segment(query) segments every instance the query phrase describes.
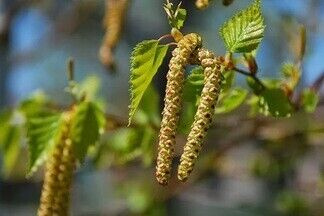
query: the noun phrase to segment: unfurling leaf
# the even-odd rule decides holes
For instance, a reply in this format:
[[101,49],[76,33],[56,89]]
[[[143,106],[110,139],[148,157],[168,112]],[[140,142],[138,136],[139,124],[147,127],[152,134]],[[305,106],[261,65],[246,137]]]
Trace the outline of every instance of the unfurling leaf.
[[41,117],[35,117],[28,120],[27,125],[27,135],[28,139],[30,160],[29,165],[29,170],[26,176],[31,176],[46,159],[49,154],[53,148],[59,140],[62,132],[63,126],[63,118],[61,114],[49,113]]
[[130,86],[131,99],[131,103],[129,109],[129,125],[131,122],[133,116],[137,109],[146,90],[150,84],[154,76],[158,70],[163,61],[168,49],[168,45],[159,45],[157,40],[147,40],[137,44],[132,53],[131,58],[131,77],[130,81],[131,87]]
[[302,94],[302,105],[304,110],[308,113],[312,113],[314,112],[319,101],[319,97],[316,93],[316,92],[311,89],[307,88],[306,90],[305,88]]
[[250,52],[256,49],[261,41],[264,35],[264,31],[265,27],[264,23],[264,19],[261,11],[260,0],[256,0],[251,6],[246,9],[241,11],[224,24],[220,30],[220,33],[224,41],[228,51],[238,53],[245,53]]
[[100,130],[104,127],[105,119],[104,113],[99,109],[97,105],[92,102],[81,102],[77,107],[74,115],[72,119],[71,132],[71,139],[73,144],[73,148],[76,155],[80,162],[83,162],[88,150],[89,146],[93,145],[99,140]]
[[231,112],[242,104],[246,98],[248,94],[248,91],[245,89],[240,88],[237,88],[230,90],[219,103],[214,111],[218,114]]

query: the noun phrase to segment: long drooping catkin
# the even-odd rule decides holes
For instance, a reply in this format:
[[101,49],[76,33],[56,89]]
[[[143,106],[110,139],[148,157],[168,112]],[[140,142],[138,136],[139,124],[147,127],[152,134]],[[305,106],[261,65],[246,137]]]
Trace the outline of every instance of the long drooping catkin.
[[204,69],[204,86],[202,91],[200,100],[198,108],[186,143],[184,149],[183,153],[180,160],[180,164],[178,168],[178,179],[185,182],[192,171],[196,160],[201,150],[203,141],[210,126],[219,94],[221,86],[221,74],[224,69],[223,65],[223,61],[222,57],[216,58],[211,52],[202,49],[198,51],[198,58],[201,63],[201,65]]
[[196,0],[196,4],[195,2],[197,8],[202,10],[203,9],[207,8],[209,5],[211,0]]
[[122,29],[127,9],[128,1],[130,0],[106,0],[106,10],[104,20],[104,26],[106,30],[106,31],[99,53],[100,59],[102,63],[108,67],[112,67],[114,64],[113,51],[117,44],[121,36]]
[[75,168],[75,159],[74,155],[72,151],[72,141],[68,138],[69,134],[70,120],[66,120],[61,139],[61,142],[56,145],[51,156],[48,160],[46,170],[39,208],[38,211],[38,216],[65,216],[69,215],[70,195],[70,191],[72,182],[73,172]]
[[165,98],[164,100],[165,102],[159,137],[159,142],[157,162],[156,171],[156,178],[159,183],[163,185],[167,184],[171,174],[171,167],[174,148],[176,131],[181,107],[182,95],[182,90],[184,81],[184,77],[185,67],[188,63],[190,55],[192,54],[197,47],[201,46],[201,38],[196,34],[192,33],[185,36],[178,42],[177,47],[172,53],[173,57],[171,59],[169,65],[169,70],[167,76],[167,82]]

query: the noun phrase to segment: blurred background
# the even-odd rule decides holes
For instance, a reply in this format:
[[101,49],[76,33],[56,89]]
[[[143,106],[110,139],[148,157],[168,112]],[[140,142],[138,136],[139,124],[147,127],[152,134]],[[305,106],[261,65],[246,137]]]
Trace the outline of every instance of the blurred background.
[[[261,118],[247,119],[247,108],[243,106],[235,113],[219,116],[215,126],[210,131],[204,152],[191,180],[185,184],[179,183],[174,179],[169,186],[164,188],[158,185],[154,178],[154,163],[157,132],[153,131],[147,142],[136,142],[151,131],[146,129],[140,133],[132,129],[123,128],[110,132],[103,139],[98,151],[94,150],[93,156],[76,173],[72,199],[72,215],[205,215],[232,216],[281,215],[302,216],[307,215],[324,216],[324,105],[322,99],[317,110],[312,116],[300,113],[289,119],[276,120]],[[76,81],[86,80],[92,88],[100,87],[99,96],[107,105],[107,113],[125,122],[128,117],[129,91],[129,58],[132,48],[139,42],[145,39],[156,39],[170,32],[162,0],[130,0],[123,35],[115,51],[116,67],[115,71],[107,69],[99,62],[98,53],[104,34],[102,22],[105,11],[104,0],[0,0],[0,108],[13,107],[20,101],[33,95],[39,97],[44,94],[63,107],[72,101],[64,91],[66,84],[66,60],[72,56],[75,61]],[[311,85],[324,71],[324,0],[263,0],[262,8],[265,16],[266,30],[264,39],[259,49],[257,57],[261,77],[274,77],[279,76],[282,63],[293,60],[290,43],[300,24],[305,25],[307,32],[307,42],[306,55],[302,64],[303,72],[300,88]],[[0,215],[35,215],[39,200],[42,181],[42,171],[30,180],[25,178],[27,159],[26,148],[23,147],[12,171],[0,177]],[[202,35],[204,45],[219,54],[225,54],[225,49],[218,33],[220,25],[236,11],[250,4],[251,0],[236,0],[230,7],[224,7],[220,0],[214,0],[211,6],[202,12],[194,7],[194,0],[182,2],[189,14],[183,32],[198,32]],[[158,93],[151,100],[156,102],[152,109],[156,111],[159,119],[165,83],[165,76],[168,68],[166,60],[153,81]],[[237,85],[245,86],[244,77],[237,76]],[[185,142],[184,136],[179,135],[179,143]]]

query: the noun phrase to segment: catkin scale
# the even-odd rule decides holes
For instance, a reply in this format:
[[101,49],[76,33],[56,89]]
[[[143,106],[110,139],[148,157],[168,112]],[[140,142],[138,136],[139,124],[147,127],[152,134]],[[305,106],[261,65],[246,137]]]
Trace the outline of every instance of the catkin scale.
[[167,79],[166,92],[164,100],[165,103],[162,115],[161,127],[159,135],[159,141],[157,161],[156,170],[156,178],[158,182],[162,185],[166,185],[171,175],[171,168],[174,149],[176,132],[178,123],[182,100],[182,92],[184,81],[185,66],[188,64],[191,55],[197,47],[201,47],[201,38],[196,34],[192,33],[186,35],[178,42],[177,47],[173,50],[171,59],[169,65],[169,70],[167,74]]
[[128,0],[106,0],[106,10],[104,19],[104,26],[106,30],[103,40],[102,44],[99,51],[99,56],[102,63],[106,66],[110,68],[114,66],[114,62],[113,51],[117,44],[121,36],[122,29],[128,4]]
[[192,124],[190,132],[188,136],[187,142],[184,147],[184,151],[180,159],[180,163],[178,169],[178,179],[185,182],[192,171],[196,160],[201,150],[204,138],[206,137],[207,131],[212,123],[212,119],[219,94],[220,93],[222,76],[221,74],[224,69],[223,63],[223,59],[221,57],[217,58],[210,52],[206,50],[202,49],[198,51],[198,59],[201,65],[204,69],[204,86],[202,90],[201,96],[196,114],[195,115],[193,124]]
[[69,134],[69,121],[71,120],[66,120],[59,144],[58,142],[55,147],[47,163],[43,187],[40,201],[40,205],[38,211],[38,216],[69,216],[70,193],[70,189],[72,184],[72,180],[73,174],[75,167],[75,159],[72,148],[72,141],[68,138]]

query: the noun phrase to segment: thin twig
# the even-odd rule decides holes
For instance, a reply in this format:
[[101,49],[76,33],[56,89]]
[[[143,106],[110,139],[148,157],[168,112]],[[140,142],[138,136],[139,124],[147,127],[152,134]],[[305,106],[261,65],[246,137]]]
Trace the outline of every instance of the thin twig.
[[257,77],[256,76],[255,74],[251,74],[250,72],[240,69],[236,67],[233,67],[232,69],[237,72],[250,77],[254,79],[263,89],[266,89],[266,87],[261,80]]
[[162,36],[158,39],[159,42],[164,39],[168,38],[172,38],[172,35],[171,34],[167,34]]

